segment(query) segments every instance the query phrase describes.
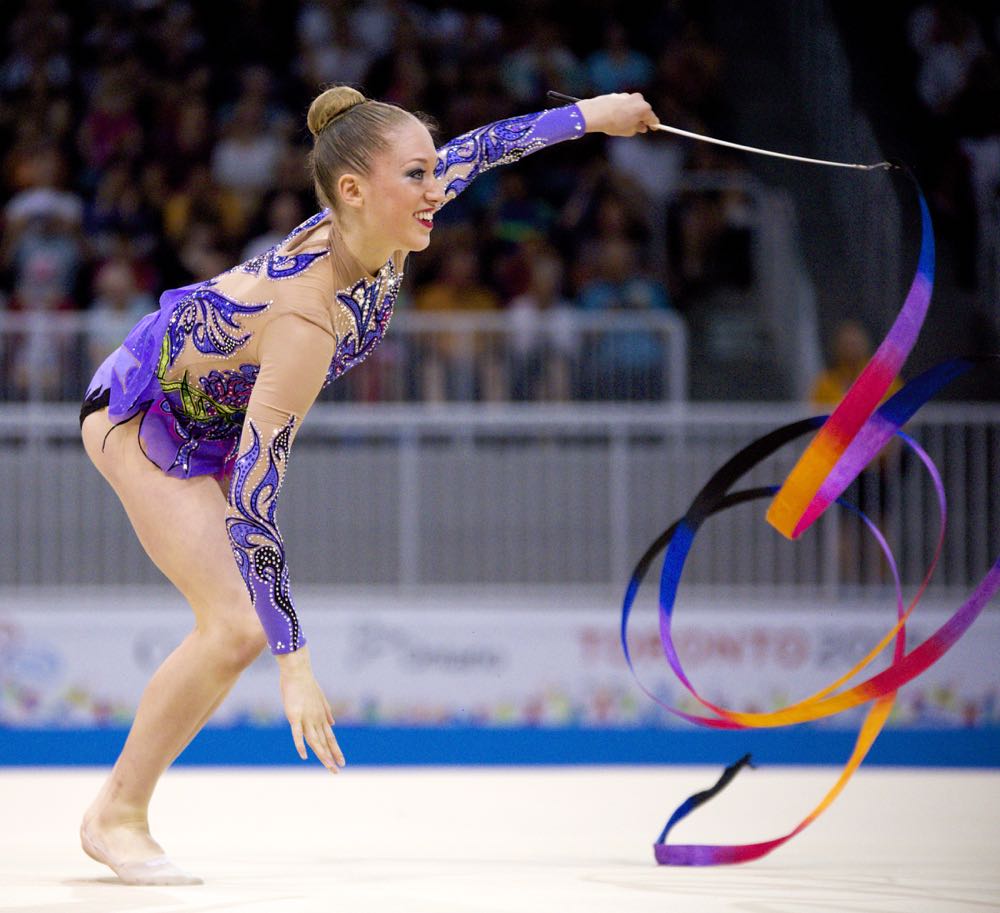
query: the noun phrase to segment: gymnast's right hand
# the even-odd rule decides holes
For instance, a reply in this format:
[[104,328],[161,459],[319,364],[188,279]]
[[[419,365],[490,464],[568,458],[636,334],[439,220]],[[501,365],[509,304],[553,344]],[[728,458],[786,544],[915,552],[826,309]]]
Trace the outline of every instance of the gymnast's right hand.
[[587,133],[601,132],[611,136],[629,137],[639,133],[646,133],[654,125],[658,124],[659,120],[649,104],[640,93],[612,93],[580,100],[577,106],[584,119]]
[[331,728],[335,721],[330,706],[313,674],[307,645],[294,652],[277,656],[280,675],[280,688],[285,712],[299,756],[305,761],[307,757],[306,742],[328,770],[335,773],[346,763]]

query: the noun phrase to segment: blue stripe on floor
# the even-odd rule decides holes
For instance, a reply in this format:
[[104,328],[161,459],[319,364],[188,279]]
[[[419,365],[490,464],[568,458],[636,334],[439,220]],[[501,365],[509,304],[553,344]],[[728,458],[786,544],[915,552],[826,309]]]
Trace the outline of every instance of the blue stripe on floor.
[[[445,765],[672,764],[727,764],[748,751],[759,764],[826,765],[843,763],[852,751],[854,733],[803,727],[785,730],[737,733],[679,729],[489,728],[468,727],[424,728],[342,726],[335,729],[350,766]],[[1000,767],[1000,727],[954,730],[888,730],[881,735],[868,757],[867,764],[931,767]],[[35,730],[0,727],[0,766],[105,765],[112,763],[125,740],[126,729]],[[205,765],[300,765],[286,726],[261,727],[206,728],[180,757],[178,764]]]

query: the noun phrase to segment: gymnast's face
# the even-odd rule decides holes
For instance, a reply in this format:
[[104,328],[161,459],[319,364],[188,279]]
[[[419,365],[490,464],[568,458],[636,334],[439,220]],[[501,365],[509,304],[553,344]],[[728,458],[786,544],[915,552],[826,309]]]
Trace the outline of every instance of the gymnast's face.
[[371,170],[364,183],[369,191],[365,198],[364,220],[371,229],[380,233],[391,250],[416,251],[425,249],[429,244],[434,212],[445,199],[441,182],[433,176],[437,157],[431,136],[426,127],[414,118],[397,128],[390,134],[388,148],[373,161]]

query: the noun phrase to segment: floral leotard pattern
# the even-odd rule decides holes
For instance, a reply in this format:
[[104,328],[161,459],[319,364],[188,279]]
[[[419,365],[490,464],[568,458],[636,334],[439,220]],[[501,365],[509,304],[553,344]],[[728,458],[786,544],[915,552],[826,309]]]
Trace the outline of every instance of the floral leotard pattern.
[[336,292],[337,303],[348,312],[354,324],[338,339],[336,351],[328,369],[325,386],[367,358],[382,339],[387,329],[403,275],[397,272],[391,259],[381,268],[377,283],[366,283],[362,278],[350,290]]
[[[251,442],[248,449],[237,459],[229,496],[230,511],[226,523],[237,564],[271,645],[276,652],[283,652],[287,646],[304,643],[289,591],[289,576],[284,545],[275,517],[277,498],[287,459],[294,419],[273,435],[266,454],[262,454],[260,437],[252,419],[246,420]],[[247,484],[259,462],[263,462],[264,472],[255,485]]]
[[[331,212],[323,209],[298,226],[281,243],[207,281],[163,292],[159,310],[144,317],[97,371],[88,388],[86,401],[109,400],[108,415],[117,425],[139,418],[139,441],[146,455],[167,474],[181,478],[207,474],[229,483],[226,526],[236,562],[275,654],[294,651],[306,643],[292,602],[284,544],[276,520],[278,497],[296,431],[322,388],[368,358],[386,334],[402,279],[403,253],[398,251],[373,275],[367,274],[342,245]],[[555,143],[579,137],[586,131],[583,118],[576,105],[507,119],[464,134],[439,148],[434,174],[442,183],[446,202],[459,195],[480,173]]]

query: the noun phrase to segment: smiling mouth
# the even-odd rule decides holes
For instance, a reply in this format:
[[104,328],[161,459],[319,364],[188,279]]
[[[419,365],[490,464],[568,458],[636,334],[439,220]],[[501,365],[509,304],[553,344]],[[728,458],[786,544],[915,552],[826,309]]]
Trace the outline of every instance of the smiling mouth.
[[415,217],[420,224],[425,228],[429,230],[433,229],[433,210],[426,210],[415,214]]

